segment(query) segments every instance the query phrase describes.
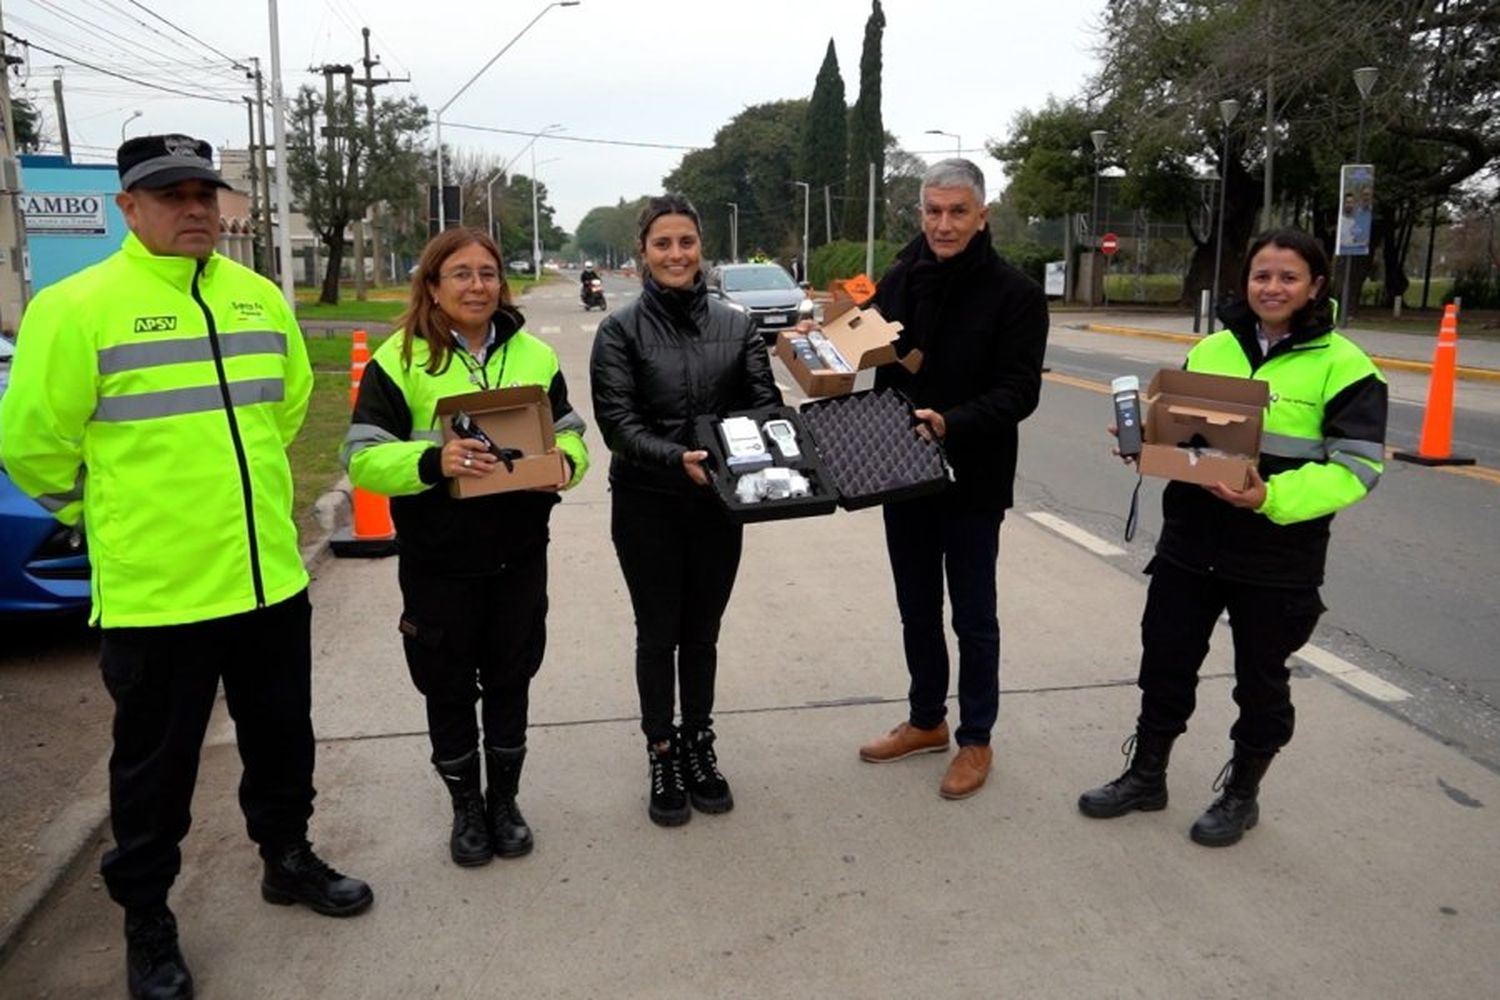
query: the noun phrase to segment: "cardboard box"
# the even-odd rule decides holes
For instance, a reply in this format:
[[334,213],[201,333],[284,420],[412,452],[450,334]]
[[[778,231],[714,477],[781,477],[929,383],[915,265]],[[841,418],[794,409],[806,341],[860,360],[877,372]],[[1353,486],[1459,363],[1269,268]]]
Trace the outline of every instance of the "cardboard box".
[[[1137,464],[1141,474],[1205,485],[1220,481],[1239,490],[1247,484],[1249,470],[1256,465],[1260,448],[1264,413],[1269,401],[1269,384],[1258,380],[1163,368],[1151,381],[1143,401],[1145,408],[1142,451]],[[1202,442],[1209,451],[1185,445],[1192,440]]]
[[482,478],[456,477],[450,480],[452,495],[461,498],[535,488],[556,488],[566,484],[568,477],[566,460],[556,446],[550,402],[544,390],[538,386],[516,386],[445,397],[437,402],[436,411],[445,443],[456,438],[450,419],[460,411],[467,412],[496,445],[520,450],[524,456],[514,460],[509,471],[502,463]]
[[854,390],[856,371],[896,362],[915,372],[921,365],[921,353],[914,350],[898,362],[894,343],[902,328],[901,324],[886,321],[876,309],[860,309],[848,295],[842,293],[825,305],[822,332],[854,368],[855,372],[839,372],[827,369],[810,369],[796,356],[791,346],[791,338],[802,335],[794,330],[783,330],[778,335],[774,351],[809,397],[844,395]]

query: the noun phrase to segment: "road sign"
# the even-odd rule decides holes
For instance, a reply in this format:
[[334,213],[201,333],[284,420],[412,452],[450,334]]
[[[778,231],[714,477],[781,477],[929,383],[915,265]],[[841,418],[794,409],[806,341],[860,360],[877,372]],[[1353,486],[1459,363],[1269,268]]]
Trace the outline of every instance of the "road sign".
[[1100,251],[1107,256],[1112,256],[1118,251],[1119,247],[1118,237],[1112,233],[1107,233],[1102,236],[1100,243]]

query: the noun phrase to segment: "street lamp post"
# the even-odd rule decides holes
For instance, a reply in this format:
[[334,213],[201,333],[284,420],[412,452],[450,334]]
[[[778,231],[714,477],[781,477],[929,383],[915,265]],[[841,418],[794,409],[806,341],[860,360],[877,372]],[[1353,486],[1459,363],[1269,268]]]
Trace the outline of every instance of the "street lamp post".
[[434,118],[436,154],[436,172],[439,232],[446,227],[443,179],[441,124],[444,112],[538,21],[554,7],[571,7],[580,5],[581,0],[555,0],[548,4],[512,38],[444,104],[436,112]]
[[804,195],[804,211],[802,243],[801,272],[799,279],[806,282],[808,273],[810,193],[810,182],[793,181],[793,184],[802,188]]
[[493,187],[495,182],[507,174],[511,166],[520,156],[524,155],[541,136],[564,129],[560,123],[554,123],[533,134],[525,145],[511,157],[503,162],[487,183],[486,195],[489,230],[491,236],[499,246],[500,242],[499,235],[495,228],[493,200]]
[[[532,276],[533,282],[539,278],[541,271],[541,250],[540,245],[538,180],[536,176],[537,161],[535,155],[535,147],[534,142],[531,147],[531,178],[533,245],[532,261],[533,265]],[[552,162],[552,158],[542,163]]]
[[1223,151],[1220,170],[1220,191],[1217,226],[1215,261],[1210,308],[1206,323],[1206,332],[1213,333],[1215,328],[1216,310],[1219,299],[1220,287],[1220,275],[1224,237],[1224,220],[1229,162],[1229,135],[1230,127],[1240,108],[1239,101],[1227,98],[1219,103],[1219,110],[1224,126]]
[[738,215],[739,207],[736,202],[725,202],[732,209],[730,230],[731,236],[731,262],[738,262],[737,243]]
[[932,134],[945,136],[954,139],[956,144],[955,156],[960,157],[962,156],[963,149],[961,137],[957,134],[937,129],[927,129],[924,134]]
[[[1367,66],[1354,69],[1353,75],[1360,97],[1355,163],[1363,163],[1363,137],[1365,122],[1366,103],[1378,76],[1378,68]],[[1353,255],[1345,255],[1345,263],[1342,290],[1340,300],[1340,323],[1345,324],[1354,311],[1354,301],[1351,297],[1351,286],[1353,263]]]
[[126,127],[134,120],[143,116],[143,111],[139,110],[135,110],[125,119],[120,128],[120,137],[122,145],[125,140]]
[[1094,269],[1097,265],[1096,251],[1099,245],[1099,223],[1100,161],[1108,136],[1106,130],[1096,129],[1090,132],[1091,142],[1094,148],[1093,181],[1093,203],[1090,221],[1089,248],[1091,266],[1089,277],[1089,304],[1092,308],[1095,304],[1095,289],[1097,284],[1094,279]]

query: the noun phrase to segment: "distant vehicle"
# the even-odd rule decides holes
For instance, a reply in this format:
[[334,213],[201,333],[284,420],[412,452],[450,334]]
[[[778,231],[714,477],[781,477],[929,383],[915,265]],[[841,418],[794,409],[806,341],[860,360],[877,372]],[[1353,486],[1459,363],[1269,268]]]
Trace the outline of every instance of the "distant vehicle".
[[774,263],[722,264],[711,271],[707,280],[710,293],[722,298],[735,308],[750,315],[768,345],[774,344],[778,331],[796,326],[799,303],[805,298],[804,292],[785,269]]
[[[0,617],[52,612],[87,611],[90,599],[89,565],[82,533],[61,524],[36,502],[24,494],[0,470]],[[14,346],[0,336],[0,397],[5,393]]]
[[530,274],[532,271],[532,262],[526,259],[518,258],[510,261],[508,266],[511,271],[518,274]]
[[602,279],[594,278],[581,286],[581,300],[586,312],[596,307],[603,311],[607,311],[607,304]]

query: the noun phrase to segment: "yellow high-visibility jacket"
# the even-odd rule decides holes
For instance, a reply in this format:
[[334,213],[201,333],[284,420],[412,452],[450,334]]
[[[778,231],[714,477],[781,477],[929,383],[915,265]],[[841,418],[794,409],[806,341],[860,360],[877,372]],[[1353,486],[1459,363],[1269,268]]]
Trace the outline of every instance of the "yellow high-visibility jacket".
[[235,614],[283,601],[308,585],[291,514],[293,487],[286,451],[306,413],[312,382],[305,346],[291,310],[275,285],[218,253],[204,259],[153,255],[132,233],[116,254],[39,292],[23,316],[8,389],[0,405],[0,462],[14,482],[66,524],[84,523],[92,569],[92,620],[107,628],[182,624]]

